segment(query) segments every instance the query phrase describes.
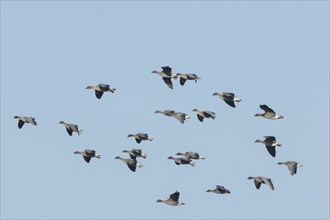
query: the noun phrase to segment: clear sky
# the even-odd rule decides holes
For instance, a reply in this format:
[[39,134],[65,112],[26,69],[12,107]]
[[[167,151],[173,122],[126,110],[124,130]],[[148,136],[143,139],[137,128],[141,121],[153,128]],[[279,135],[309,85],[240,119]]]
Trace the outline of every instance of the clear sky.
[[[1,1],[1,219],[205,219],[329,219],[329,1],[143,1],[69,1]],[[189,80],[183,87],[175,80],[171,91],[158,75],[150,73],[165,65],[172,66],[173,72],[195,73],[202,78],[198,83]],[[120,151],[140,147],[149,157],[137,160],[145,166],[133,173],[116,156],[129,157]],[[196,151],[207,158],[203,161],[196,161],[196,166],[177,166],[168,157],[181,151]],[[284,145],[277,149],[277,158],[272,158],[263,145],[253,142],[266,135],[274,135]],[[106,93],[101,100],[96,99],[94,92],[84,87],[100,83],[109,84],[117,89],[114,94]],[[225,91],[234,93],[243,100],[233,109],[212,93]],[[262,112],[258,104],[266,104],[285,118],[275,121],[253,116]],[[183,124],[174,119],[153,112],[168,109],[187,113],[192,117]],[[164,199],[177,190],[181,193],[180,198],[187,205],[176,207],[154,202],[158,199]],[[94,149],[103,156],[100,160],[94,158],[89,165],[78,155],[72,154],[76,150],[88,149]],[[259,191],[247,177],[260,175],[271,178],[275,187],[274,191],[263,184]],[[294,160],[303,164],[296,176],[291,176],[285,166],[277,166],[276,162]],[[62,120],[79,125],[84,131],[79,137],[75,132],[71,138],[58,122]],[[19,130],[14,115],[34,116],[39,126],[26,125]],[[214,111],[217,115],[215,120],[207,119],[202,123],[197,120],[194,108]],[[127,134],[140,132],[148,133],[154,140],[138,144]],[[225,186],[232,194],[220,195],[205,192],[217,185]]]

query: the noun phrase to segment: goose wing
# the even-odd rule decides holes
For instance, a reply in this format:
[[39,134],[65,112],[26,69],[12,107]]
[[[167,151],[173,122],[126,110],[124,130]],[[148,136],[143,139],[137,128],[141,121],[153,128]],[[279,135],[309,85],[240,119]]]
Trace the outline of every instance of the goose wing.
[[179,199],[179,197],[180,193],[176,191],[176,192],[170,195],[170,199],[174,201],[178,201]]
[[18,127],[21,129],[25,123],[23,120],[19,119],[18,122]]
[[95,90],[95,94],[98,99],[102,99],[101,98],[103,94],[103,92],[101,91]]
[[267,106],[268,105],[260,105],[260,108],[266,112],[275,113],[275,111]]
[[171,79],[171,78],[162,77],[163,80],[167,86],[171,89],[173,89],[173,85]]
[[186,80],[185,78],[181,77],[180,78],[180,85],[184,86],[183,85],[185,84]]
[[275,147],[269,146],[266,145],[267,150],[272,157],[276,157],[276,151]]

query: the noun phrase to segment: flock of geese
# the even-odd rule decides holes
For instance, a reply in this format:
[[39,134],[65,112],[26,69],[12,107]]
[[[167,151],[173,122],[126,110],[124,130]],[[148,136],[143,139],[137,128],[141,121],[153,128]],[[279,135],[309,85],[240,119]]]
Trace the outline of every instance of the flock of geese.
[[[188,79],[196,81],[202,79],[195,74],[184,74],[182,73],[172,74],[172,69],[168,66],[163,66],[161,71],[155,70],[151,72],[161,76],[166,85],[171,89],[173,89],[172,79],[179,79],[180,85],[184,85]],[[132,149],[130,150],[124,150],[121,152],[129,154],[129,158],[123,158],[119,156],[114,158],[120,160],[132,171],[135,172],[137,168],[141,168],[144,166],[137,161],[137,156],[146,159],[147,155],[140,149]],[[194,166],[195,164],[192,160],[202,160],[206,159],[196,152],[179,152],[175,155],[182,157],[176,157],[170,156],[167,158],[174,161],[176,165],[189,165]],[[276,147],[281,147],[282,144],[278,142],[274,136],[264,136],[265,140],[257,140],[254,142],[264,144],[268,152],[272,157],[276,157]],[[109,92],[114,93],[116,89],[107,84],[99,84],[95,86],[87,86],[86,89],[91,89],[95,91],[95,97],[100,100],[105,92]],[[230,106],[236,108],[235,102],[241,102],[240,98],[236,97],[234,93],[223,92],[221,93],[215,92],[212,96],[217,96]],[[190,118],[186,113],[181,112],[177,112],[173,110],[166,110],[162,111],[158,110],[154,113],[159,113],[169,117],[173,117],[183,124],[186,120]],[[268,119],[282,119],[283,117],[266,105],[264,104],[259,107],[265,112],[255,114],[255,116],[259,116]],[[274,186],[271,179],[263,176],[251,176],[247,178],[253,180],[256,188],[259,189],[262,184],[266,184],[274,191]],[[179,201],[180,192],[176,191],[165,200],[160,199],[155,202],[161,202],[173,206],[183,205],[186,203]],[[100,159],[101,155],[94,150],[87,149],[83,151],[75,151],[74,154],[80,154],[87,163],[90,163],[92,157]],[[196,113],[199,121],[203,122],[204,118],[208,118],[215,119],[216,115],[213,111],[193,109],[192,111]],[[84,131],[75,124],[66,123],[60,120],[59,124],[63,124],[67,132],[71,137],[75,131],[79,136]],[[13,118],[18,119],[18,126],[20,130],[23,127],[25,123],[37,126],[36,118],[24,116],[16,116]],[[295,161],[287,161],[285,162],[278,162],[278,165],[286,165],[289,171],[292,176],[297,173],[297,168],[303,165]],[[139,145],[142,141],[153,141],[152,137],[145,133],[139,133],[135,134],[129,134],[128,137],[133,137]],[[223,186],[217,185],[215,189],[209,189],[205,192],[211,192],[219,194],[230,194],[230,191]]]

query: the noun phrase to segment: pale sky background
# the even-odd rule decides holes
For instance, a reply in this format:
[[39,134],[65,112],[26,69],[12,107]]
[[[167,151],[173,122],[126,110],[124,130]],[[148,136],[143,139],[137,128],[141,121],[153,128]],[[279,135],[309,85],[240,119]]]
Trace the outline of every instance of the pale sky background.
[[[1,219],[231,219],[329,219],[329,1],[324,1],[141,1],[137,2],[101,1],[1,1]],[[183,88],[174,80],[174,89],[170,91],[159,76],[150,73],[165,65],[171,66],[174,73],[180,72],[197,73],[202,79],[197,83],[188,80]],[[122,150],[140,147],[149,157],[137,160],[145,166],[133,173],[116,156],[128,157]],[[181,151],[196,151],[207,158],[203,161],[196,161],[196,166],[178,166],[166,158]],[[277,158],[272,158],[263,145],[253,142],[265,135],[274,135],[284,145],[277,149]],[[233,92],[243,100],[233,109],[211,93],[224,91]],[[100,101],[85,86],[107,83],[117,89],[114,94],[105,93]],[[285,118],[277,121],[254,117],[254,113],[262,113],[259,104],[266,104]],[[168,109],[189,113],[191,118],[183,124],[174,119],[153,112]],[[272,178],[275,188],[274,192],[264,184],[259,191],[247,177],[259,175]],[[176,207],[154,202],[158,199],[164,199],[177,190],[181,193],[180,198],[187,205]],[[294,177],[290,175],[287,167],[275,165],[278,161],[296,160],[304,165]],[[103,156],[100,160],[94,158],[88,165],[74,150],[94,149]],[[26,125],[19,130],[14,115],[34,116],[39,126]],[[75,132],[70,138],[63,125],[57,124],[61,120],[79,125],[84,131],[79,137]],[[214,111],[217,115],[215,120],[207,119],[202,123],[197,120],[194,108]],[[147,132],[155,141],[137,144],[128,133]],[[222,195],[205,192],[219,184],[230,190],[232,194]]]

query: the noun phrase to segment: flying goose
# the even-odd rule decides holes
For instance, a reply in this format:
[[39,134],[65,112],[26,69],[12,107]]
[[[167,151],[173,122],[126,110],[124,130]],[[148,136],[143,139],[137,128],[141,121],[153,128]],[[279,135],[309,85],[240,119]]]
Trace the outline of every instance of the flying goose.
[[91,158],[95,158],[93,157],[100,159],[101,157],[101,155],[100,154],[96,154],[95,151],[96,150],[91,150],[87,149],[84,151],[75,151],[74,154],[79,154],[83,156],[84,160],[88,163],[90,162]]
[[172,70],[171,67],[167,66],[160,67],[162,68],[162,71],[159,71],[155,70],[151,72],[154,73],[155,73],[161,76],[166,85],[171,89],[173,89],[173,85],[171,79],[172,78],[176,79],[178,77],[174,74],[172,74]]
[[155,113],[159,113],[164,115],[167,116],[176,118],[180,123],[184,124],[184,121],[190,118],[190,116],[185,113],[180,112],[176,112],[173,110],[169,110],[161,111],[157,110],[156,112],[155,110]]
[[264,136],[265,140],[256,140],[255,143],[261,143],[265,144],[265,145],[267,149],[267,150],[271,156],[276,157],[276,151],[275,147],[277,146],[281,147],[282,144],[276,141],[276,138],[273,136]]
[[203,122],[203,119],[206,118],[210,118],[215,119],[216,115],[214,112],[210,111],[200,111],[196,109],[194,109],[191,111],[197,112],[197,117],[199,120],[199,121]]
[[202,79],[195,74],[187,74],[177,73],[176,76],[180,78],[180,84],[183,86],[185,84],[186,80],[194,80],[197,84],[197,80]]
[[289,161],[285,162],[279,162],[276,164],[281,165],[287,165],[289,171],[292,176],[297,173],[297,167],[302,167],[303,165],[295,161]]
[[117,159],[118,159],[125,163],[131,171],[135,172],[136,168],[137,167],[142,168],[143,166],[142,164],[138,163],[136,159],[127,158],[127,159],[122,158],[118,156],[114,158]]
[[260,188],[261,184],[267,184],[273,191],[274,189],[274,187],[272,182],[270,178],[268,178],[260,176],[253,177],[249,176],[251,177],[248,177],[248,179],[253,179],[256,187],[258,189]]
[[141,157],[145,159],[147,156],[146,154],[142,153],[142,150],[140,149],[134,149],[130,150],[126,150],[122,151],[124,153],[128,153],[131,158],[132,159],[136,159],[136,157]]
[[14,116],[14,119],[19,119],[18,122],[18,126],[20,130],[26,122],[27,123],[32,124],[36,126],[37,125],[37,121],[36,123],[35,118],[31,117],[23,116]]
[[236,97],[234,93],[230,93],[226,92],[220,93],[216,92],[212,94],[214,95],[213,96],[217,95],[218,96],[222,99],[230,106],[234,108],[236,107],[235,104],[235,102],[240,102],[241,100],[240,98]]
[[145,133],[138,133],[136,134],[129,134],[128,137],[134,137],[135,139],[138,144],[141,143],[142,140],[147,140],[151,141],[154,139],[147,134]]
[[155,202],[164,203],[168,205],[175,206],[184,205],[186,204],[180,201],[177,200],[179,200],[179,196],[180,194],[177,190],[175,193],[171,194],[169,198],[165,200],[162,200],[160,199]]
[[266,105],[260,105],[260,108],[265,111],[265,112],[261,114],[259,113],[255,114],[255,116],[259,116],[269,119],[280,119],[284,118],[284,117],[278,114],[276,114],[274,110],[270,108]]
[[204,160],[205,158],[206,157],[202,157],[196,152],[189,152],[181,153],[179,152],[175,155],[182,156],[183,156],[189,159],[191,159],[200,160],[198,159]]
[[218,186],[217,184],[215,189],[209,189],[205,192],[213,192],[219,194],[226,194],[226,193],[230,194],[230,191],[224,187],[219,185]]
[[66,128],[67,132],[71,137],[73,132],[77,132],[79,136],[80,134],[83,130],[79,128],[78,129],[78,125],[72,124],[68,124],[63,121],[60,121],[59,124],[64,124],[65,128]]
[[104,92],[110,92],[114,93],[116,89],[111,87],[110,85],[106,84],[99,84],[96,86],[87,86],[86,89],[91,89],[95,90],[95,94],[98,99],[102,99],[101,98]]
[[174,160],[176,165],[185,164],[190,164],[192,166],[196,165],[195,164],[191,159],[183,157],[177,158],[173,158],[175,157],[171,156],[167,158],[170,159]]

